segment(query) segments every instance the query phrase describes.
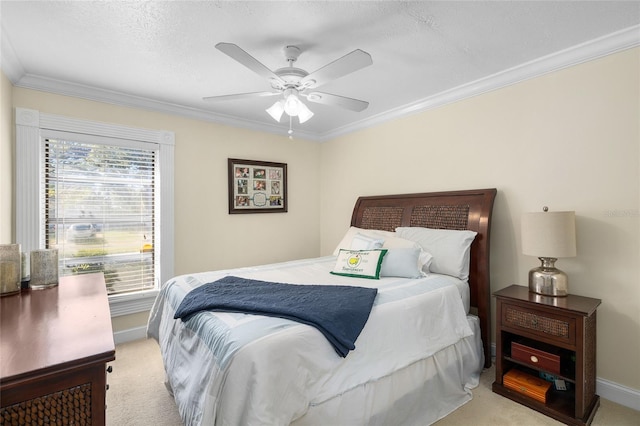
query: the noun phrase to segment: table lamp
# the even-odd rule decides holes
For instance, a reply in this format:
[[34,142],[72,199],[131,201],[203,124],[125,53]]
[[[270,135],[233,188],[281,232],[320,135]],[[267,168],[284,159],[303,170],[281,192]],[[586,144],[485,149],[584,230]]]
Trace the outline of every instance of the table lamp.
[[567,274],[555,267],[555,263],[559,257],[576,257],[575,218],[575,212],[567,211],[549,212],[547,207],[543,207],[543,212],[527,213],[523,214],[521,222],[522,250],[523,254],[539,257],[542,265],[529,271],[529,290],[535,293],[550,296],[568,296],[568,279]]

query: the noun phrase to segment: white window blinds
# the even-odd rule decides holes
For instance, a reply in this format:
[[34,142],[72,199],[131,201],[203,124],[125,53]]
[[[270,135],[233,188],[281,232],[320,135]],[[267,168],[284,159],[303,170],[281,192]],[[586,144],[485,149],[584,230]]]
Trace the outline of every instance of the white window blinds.
[[58,138],[45,138],[43,147],[42,200],[45,236],[45,247],[59,249],[60,274],[65,275],[98,272],[104,272],[108,294],[120,294],[155,288],[158,272],[154,254],[156,235],[155,217],[158,204],[156,187],[157,177],[157,147],[153,144],[138,143],[135,147],[112,144],[90,143]]

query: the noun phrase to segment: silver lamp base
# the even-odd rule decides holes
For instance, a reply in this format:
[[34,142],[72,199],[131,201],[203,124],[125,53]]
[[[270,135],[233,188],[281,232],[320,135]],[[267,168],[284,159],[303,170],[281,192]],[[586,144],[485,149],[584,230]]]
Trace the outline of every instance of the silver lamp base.
[[538,257],[542,263],[541,266],[530,270],[529,275],[529,290],[534,293],[550,296],[562,297],[568,295],[568,278],[565,273],[554,266],[557,258]]

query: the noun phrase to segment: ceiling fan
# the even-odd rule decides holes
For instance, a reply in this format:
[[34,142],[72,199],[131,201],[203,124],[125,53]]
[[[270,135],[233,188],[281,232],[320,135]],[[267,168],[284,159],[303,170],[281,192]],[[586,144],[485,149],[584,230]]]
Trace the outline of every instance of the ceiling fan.
[[[214,46],[219,50],[264,78],[271,85],[272,91],[266,91],[206,97],[202,98],[207,101],[220,101],[273,96],[283,97],[266,110],[276,121],[280,121],[283,112],[292,117],[297,116],[300,123],[304,123],[314,115],[299,97],[303,97],[312,102],[332,106],[336,106],[359,112],[367,108],[369,103],[365,101],[312,90],[330,81],[346,75],[372,64],[371,56],[362,50],[357,49],[311,73],[293,66],[302,51],[297,46],[289,45],[284,48],[285,57],[289,66],[272,71],[241,48],[234,44],[221,42]],[[289,134],[293,133],[290,128]]]

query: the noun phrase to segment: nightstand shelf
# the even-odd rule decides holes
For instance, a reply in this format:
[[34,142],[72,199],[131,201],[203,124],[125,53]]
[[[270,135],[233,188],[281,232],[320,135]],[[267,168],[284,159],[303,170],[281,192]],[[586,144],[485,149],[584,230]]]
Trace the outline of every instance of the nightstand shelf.
[[[575,352],[570,350],[562,349],[549,345],[544,345],[537,341],[524,338],[516,334],[505,332],[503,335],[503,350],[502,355],[503,363],[507,363],[520,366],[533,371],[532,374],[547,373],[564,380],[569,383],[576,384],[575,377],[576,372],[575,367]],[[529,347],[538,349],[544,351],[555,351],[560,358],[560,367],[559,371],[551,371],[541,366],[538,366],[530,362],[512,357],[510,348],[513,342],[519,343]]]
[[[591,423],[599,404],[599,398],[595,393],[596,365],[596,310],[601,300],[572,295],[565,297],[548,297],[532,293],[525,287],[513,285],[495,293],[496,299],[496,380],[492,387],[493,391],[567,424],[574,425],[587,425]],[[546,380],[562,379],[566,385],[567,390],[559,390],[553,385],[547,393],[545,403],[527,395],[527,389],[515,390],[504,385],[503,378],[512,369]],[[513,343],[530,350],[532,354],[530,358],[512,350]],[[545,364],[538,359],[536,352],[549,356],[551,364]]]

